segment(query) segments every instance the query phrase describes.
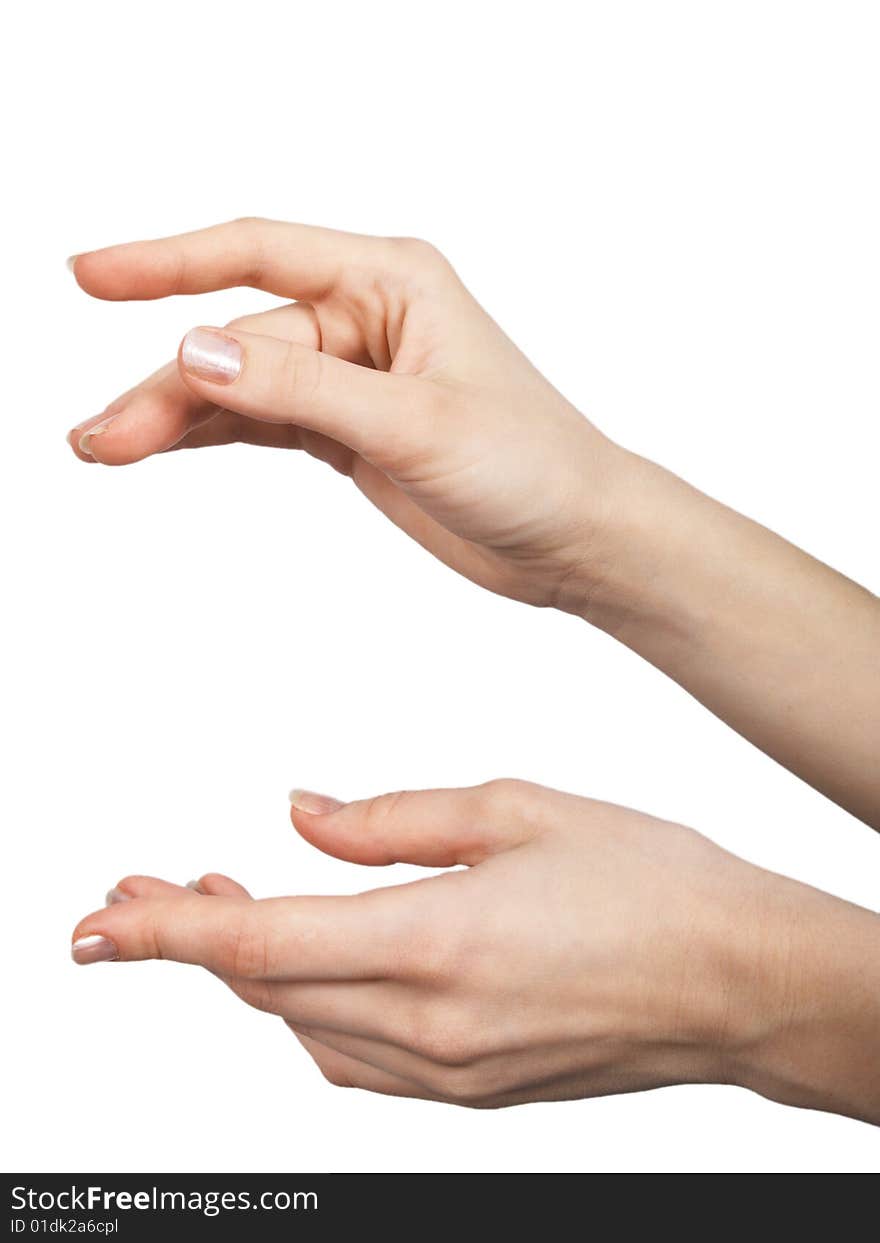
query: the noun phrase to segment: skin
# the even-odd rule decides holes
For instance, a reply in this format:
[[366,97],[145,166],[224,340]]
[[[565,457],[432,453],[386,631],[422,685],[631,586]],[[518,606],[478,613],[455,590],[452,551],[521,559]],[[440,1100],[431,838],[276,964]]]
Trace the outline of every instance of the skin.
[[[534,605],[562,608],[606,630],[663,670],[758,746],[869,824],[880,828],[880,603],[874,596],[761,527],[608,439],[540,375],[468,293],[446,259],[423,241],[365,237],[259,220],[242,220],[174,238],[118,246],[74,257],[74,277],[88,294],[110,300],[147,299],[249,285],[298,301],[214,330],[242,358],[240,373],[223,384],[188,371],[182,355],[69,433],[81,461],[123,466],[168,450],[240,442],[302,450],[341,471],[396,524],[449,566],[488,589]],[[368,864],[403,859],[436,867],[465,862],[470,870],[355,899],[279,899],[254,905],[231,881],[208,878],[202,896],[135,877],[121,883],[134,899],[85,920],[75,934],[107,936],[123,957],[176,956],[218,972],[246,999],[283,1015],[330,1078],[378,1090],[489,1104],[627,1090],[685,1081],[738,1082],[778,1099],[878,1120],[877,916],[735,860],[693,832],[631,812],[510,782],[480,792],[434,792],[293,816],[297,828],[324,850]]]
[[346,897],[294,897],[253,901],[240,885],[217,874],[202,877],[197,891],[133,875],[117,883],[109,907],[83,919],[74,935],[107,937],[121,960],[161,958],[201,965],[222,978],[243,1001],[284,1019],[333,1084],[484,1107],[625,1092],[684,1082],[735,1082],[787,1103],[829,1108],[879,1122],[880,928],[871,912],[748,864],[689,829],[629,810],[506,779],[470,789],[398,793],[344,805],[321,796],[298,794],[298,801],[326,811],[292,810],[293,825],[314,845],[333,856],[372,866],[401,861],[436,868],[467,865],[420,881]]
[[529,603],[566,609],[607,630],[664,671],[760,748],[866,822],[880,828],[880,603],[875,596],[757,524],[706,497],[670,473],[609,441],[541,376],[469,294],[447,261],[424,241],[364,237],[268,221],[244,220],[173,238],[117,246],[75,257],[73,274],[87,294],[110,300],[147,299],[248,285],[305,301],[233,322],[224,333],[241,347],[245,365],[235,383],[212,384],[171,363],[69,434],[81,459],[121,466],[168,449],[242,441],[304,450],[349,475],[369,500],[434,555],[481,586]]

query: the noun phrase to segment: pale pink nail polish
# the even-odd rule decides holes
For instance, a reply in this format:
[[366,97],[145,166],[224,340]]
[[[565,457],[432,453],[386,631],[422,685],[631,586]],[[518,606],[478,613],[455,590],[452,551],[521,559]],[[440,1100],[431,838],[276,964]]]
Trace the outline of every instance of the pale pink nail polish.
[[110,940],[100,935],[92,935],[79,938],[72,943],[71,954],[74,962],[80,965],[87,965],[99,962],[118,960],[119,954],[116,945]]
[[341,809],[345,804],[340,800],[311,791],[296,788],[289,791],[289,802],[299,810],[314,814],[325,814]]
[[192,329],[184,338],[181,346],[180,357],[183,368],[195,377],[217,384],[228,384],[234,382],[240,374],[242,365],[242,348],[235,339],[215,329],[201,327]]
[[107,906],[131,900],[132,896],[117,887],[113,887],[107,892],[105,901]]
[[90,443],[92,439],[106,432],[116,417],[116,415],[111,415],[90,427],[83,433],[78,442],[78,446],[81,452],[89,454],[91,453]]

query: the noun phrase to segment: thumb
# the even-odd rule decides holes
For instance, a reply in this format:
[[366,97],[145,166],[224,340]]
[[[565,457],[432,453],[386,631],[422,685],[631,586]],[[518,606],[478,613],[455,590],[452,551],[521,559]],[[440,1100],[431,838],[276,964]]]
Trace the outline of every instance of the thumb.
[[178,355],[179,374],[192,392],[217,406],[263,421],[294,424],[324,434],[344,444],[377,465],[391,469],[397,460],[430,444],[429,434],[436,426],[437,387],[419,377],[387,373],[349,362],[299,343],[233,328],[197,327],[183,338]]
[[292,822],[301,836],[325,853],[344,860],[369,865],[385,865],[397,862],[444,868],[458,864],[475,865],[536,835],[539,821],[532,813],[541,787],[514,780],[496,780],[471,788],[397,792],[347,803],[298,788],[290,792]]

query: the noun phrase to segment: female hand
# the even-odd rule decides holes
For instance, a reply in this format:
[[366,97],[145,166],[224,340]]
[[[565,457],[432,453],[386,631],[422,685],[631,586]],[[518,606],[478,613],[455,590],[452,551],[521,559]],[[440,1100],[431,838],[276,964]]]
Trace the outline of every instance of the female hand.
[[299,833],[328,854],[365,864],[409,863],[466,869],[350,897],[299,897],[252,901],[241,887],[224,877],[203,877],[198,893],[156,880],[129,876],[111,895],[112,905],[85,918],[75,930],[74,960],[167,958],[203,966],[222,977],[245,1002],[284,1018],[332,1082],[388,1093],[484,1106],[597,1095],[686,1082],[736,1082],[778,1099],[880,1121],[880,1084],[875,1073],[880,1044],[880,922],[874,914],[736,859],[695,832],[639,813],[514,781],[501,781],[470,789],[395,794],[350,804],[297,792],[291,816]]
[[305,301],[234,321],[223,330],[198,328],[185,337],[177,360],[72,431],[68,437],[82,459],[123,465],[167,449],[241,441],[301,449],[345,472],[388,517],[447,564],[489,589],[535,604],[566,603],[566,585],[600,560],[602,519],[625,455],[597,431],[539,374],[467,292],[448,262],[428,243],[407,239],[374,238],[263,220],[241,220],[175,238],[117,246],[74,257],[76,281],[91,295],[108,299],[146,299],[247,285]]
[[173,447],[198,447],[237,440],[303,449],[346,473],[387,516],[448,565],[491,590],[539,605],[557,605],[609,631],[664,671],[757,745],[866,821],[880,827],[880,771],[875,761],[880,739],[880,605],[875,597],[764,529],[606,439],[537,372],[471,297],[447,262],[426,243],[358,236],[266,221],[245,220],[174,238],[117,246],[75,257],[75,276],[85,291],[105,299],[148,299],[246,284],[305,300],[235,322],[224,330],[196,329],[185,337],[176,364],[170,364],[69,434],[81,459],[121,465]]

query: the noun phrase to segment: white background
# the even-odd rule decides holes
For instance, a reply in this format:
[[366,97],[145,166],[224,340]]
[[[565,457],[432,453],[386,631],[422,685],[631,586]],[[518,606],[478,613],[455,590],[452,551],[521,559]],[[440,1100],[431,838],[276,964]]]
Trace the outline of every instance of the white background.
[[286,789],[295,783],[347,797],[513,775],[639,807],[696,826],[743,856],[877,908],[880,841],[745,743],[654,670],[576,620],[490,597],[432,561],[322,464],[243,446],[161,457],[118,471],[77,463],[63,434],[174,353],[183,332],[272,302],[249,290],[142,305],[97,304],[78,291],[63,265],[68,253],[251,213],[433,240],[536,363],[608,433],[781,532],[875,590],[880,584],[877,538],[880,45],[877,5],[849,3],[235,4],[215,3],[20,5],[4,40],[3,364],[4,704],[4,1169],[58,1170],[876,1170],[879,1133],[856,1122],[783,1108],[729,1087],[676,1088],[622,1098],[483,1113],[331,1089],[280,1022],[246,1009],[207,974],[163,963],[78,970],[67,959],[71,927],[122,874],[140,870],[183,881],[210,868],[231,872],[259,893],[352,891],[401,879],[322,858],[288,827]]

